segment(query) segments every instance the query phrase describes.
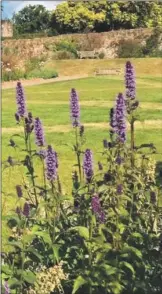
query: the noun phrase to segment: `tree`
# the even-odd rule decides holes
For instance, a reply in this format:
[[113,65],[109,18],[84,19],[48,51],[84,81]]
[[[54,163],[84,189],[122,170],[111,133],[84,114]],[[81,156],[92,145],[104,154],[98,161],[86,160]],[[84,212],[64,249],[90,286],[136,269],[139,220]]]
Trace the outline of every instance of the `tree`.
[[75,3],[71,1],[72,2],[68,2],[62,3],[56,7],[56,9],[53,14],[51,22],[51,25],[57,29],[59,33],[81,32],[88,29],[92,31],[94,30],[96,22],[97,23],[102,23],[105,19],[105,13],[101,11],[101,12],[96,13],[96,11],[88,9],[85,2],[84,3],[80,2]]
[[59,33],[63,33],[84,32],[85,30],[92,31],[98,31],[98,32],[111,30],[112,29],[128,29],[140,27],[151,27],[158,26],[162,25],[162,1],[112,1],[102,0],[90,1],[68,1],[57,6],[56,10],[53,13],[51,22],[51,26],[56,29],[57,29]]
[[26,6],[21,10],[13,16],[14,26],[15,24],[15,30],[16,30],[18,34],[31,33],[36,33],[38,32],[47,30],[49,28],[50,18],[50,12],[42,5],[29,5],[27,6]]

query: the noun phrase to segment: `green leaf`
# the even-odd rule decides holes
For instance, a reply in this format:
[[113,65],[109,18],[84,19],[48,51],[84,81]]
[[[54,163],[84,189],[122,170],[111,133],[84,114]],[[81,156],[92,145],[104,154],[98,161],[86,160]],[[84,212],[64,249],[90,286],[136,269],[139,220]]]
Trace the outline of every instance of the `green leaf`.
[[122,253],[131,253],[137,257],[137,258],[141,259],[142,258],[142,254],[141,251],[134,247],[130,246],[126,246],[123,250]]
[[52,244],[51,239],[48,233],[47,232],[43,232],[39,231],[34,233],[36,234],[35,235],[42,237],[45,243],[48,243],[50,246]]
[[9,242],[5,245],[7,245],[20,248],[21,249],[23,249],[23,246],[21,242],[16,241],[13,241]]
[[135,271],[133,267],[130,263],[123,261],[121,263],[120,261],[120,266],[121,268],[125,267],[130,270],[132,275],[135,276]]
[[8,265],[2,265],[1,269],[2,271],[2,273],[4,273],[8,275],[12,274],[12,272]]
[[24,271],[22,277],[23,275],[24,280],[28,283],[30,284],[34,284],[36,280],[36,276],[33,272],[29,271]]
[[134,233],[133,234],[132,232],[131,237],[142,239],[143,239],[143,237],[140,233],[136,232]]
[[88,228],[81,226],[77,226],[72,228],[71,227],[70,231],[74,230],[78,232],[80,236],[86,239],[89,239],[89,232]]
[[36,257],[40,262],[42,260],[42,256],[37,252],[35,248],[31,246],[32,247],[28,247],[28,248],[25,252],[33,254],[35,257],[36,255]]
[[78,276],[74,283],[72,294],[75,294],[79,288],[80,288],[85,284],[88,282],[81,276]]
[[24,243],[31,243],[35,236],[32,234],[27,235],[23,236],[23,239]]
[[105,264],[101,264],[101,269],[102,267],[105,271],[105,272],[108,276],[116,274],[118,269],[109,265]]
[[21,286],[22,282],[15,278],[12,278],[8,280],[8,282],[10,289],[14,289],[18,287],[19,286]]
[[123,233],[125,229],[125,225],[121,223],[118,224],[118,225],[120,232],[121,235]]
[[59,260],[59,252],[60,246],[59,245],[55,245],[52,247],[53,250],[54,257],[58,263]]

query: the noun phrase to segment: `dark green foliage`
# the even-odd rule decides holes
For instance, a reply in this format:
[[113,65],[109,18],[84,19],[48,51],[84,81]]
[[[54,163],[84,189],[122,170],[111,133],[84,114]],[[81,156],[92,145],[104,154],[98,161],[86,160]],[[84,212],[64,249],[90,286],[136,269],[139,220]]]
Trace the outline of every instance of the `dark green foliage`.
[[120,41],[118,51],[118,57],[121,58],[140,58],[144,56],[142,48],[143,47],[139,44],[140,43],[133,40],[122,40],[124,41]]
[[73,57],[78,57],[77,50],[77,45],[73,42],[63,40],[56,44],[56,51],[66,51],[71,53],[75,56]]
[[13,81],[11,80],[15,81],[18,80],[22,78],[25,78],[25,74],[23,70],[22,72],[19,68],[19,70],[17,69],[13,70],[11,72],[9,71],[3,71],[2,74],[2,81]]
[[103,0],[101,1],[84,1],[84,3],[81,1],[69,1],[58,5],[52,16],[51,21],[51,27],[55,28],[60,34],[77,32],[94,31],[101,32],[110,30],[125,29],[131,29],[141,27],[153,27],[161,25],[161,21],[162,5],[160,1],[119,1],[109,1]]
[[50,14],[48,10],[42,5],[27,5],[29,6],[25,6],[24,8],[14,15],[13,19],[14,23],[15,35],[17,34],[36,33],[41,32],[48,29],[49,27],[49,22]]
[[[50,36],[69,33],[82,33],[94,31],[99,32],[122,29],[131,29],[141,27],[152,27],[161,26],[162,3],[159,1],[112,1],[103,0],[101,1],[97,0],[98,1],[74,1],[69,1],[58,4],[55,10],[51,13],[42,5],[29,5],[14,15],[13,20],[15,25],[14,30],[14,37],[19,38],[23,34],[33,34],[37,33],[44,34]],[[31,35],[24,35],[24,38],[31,38]]]
[[47,79],[54,78],[58,77],[58,73],[55,70],[51,69],[43,69],[39,68],[41,69],[34,69],[28,73],[27,72],[27,76],[26,77],[30,79],[31,78],[40,78]]
[[145,47],[143,49],[143,53],[148,56],[153,57],[162,57],[162,47],[160,50],[160,46],[162,39],[162,28],[158,27],[156,28],[155,28],[151,36],[147,39]]
[[105,55],[105,53],[104,52],[100,52],[98,56],[99,59],[104,59]]

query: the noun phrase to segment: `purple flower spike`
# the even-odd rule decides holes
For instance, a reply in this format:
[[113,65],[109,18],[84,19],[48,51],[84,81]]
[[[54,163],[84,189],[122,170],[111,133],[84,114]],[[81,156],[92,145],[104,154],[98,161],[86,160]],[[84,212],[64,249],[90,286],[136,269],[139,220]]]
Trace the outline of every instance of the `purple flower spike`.
[[20,199],[23,195],[22,189],[20,185],[17,185],[16,188],[17,195]]
[[100,212],[98,217],[99,219],[100,224],[101,223],[105,223],[105,214],[103,210],[101,211]]
[[100,223],[104,223],[105,221],[105,214],[101,207],[100,201],[98,195],[96,194],[92,197],[91,204],[93,213],[96,215]]
[[118,184],[120,185],[117,185],[117,194],[120,195],[122,194],[123,188],[122,184]]
[[93,158],[92,153],[90,149],[86,149],[84,156],[83,164],[83,168],[86,178],[87,182],[91,182],[90,181],[93,175]]
[[17,82],[16,93],[16,99],[18,108],[17,113],[17,115],[21,116],[19,117],[24,117],[26,112],[26,105],[24,93],[23,86],[22,88],[21,82]]
[[116,105],[114,117],[115,119],[114,124],[114,128],[113,126],[114,131],[117,135],[118,140],[123,143],[125,142],[126,138],[126,121],[125,112],[126,114],[125,107],[125,102],[124,97],[122,93],[119,93],[116,100]]
[[8,281],[5,281],[4,287],[5,291],[4,293],[6,294],[10,294],[10,289],[8,283]]
[[73,88],[71,91],[70,99],[70,103],[71,117],[73,127],[75,127],[79,126],[80,112],[79,100],[76,90]]
[[30,209],[30,207],[28,203],[26,202],[24,205],[23,211],[23,215],[27,217],[29,217]]
[[46,175],[48,180],[51,181],[55,180],[57,177],[57,168],[58,164],[56,156],[56,152],[54,151],[50,145],[47,148],[46,165],[47,174]]
[[115,161],[118,165],[121,165],[123,161],[123,160],[124,159],[119,156],[118,155]]
[[39,118],[36,118],[34,124],[35,135],[36,141],[36,145],[39,146],[44,146],[45,144],[44,134],[42,124]]
[[100,212],[101,208],[100,202],[99,198],[97,194],[95,194],[92,198],[91,202],[92,210],[95,214],[98,214]]
[[135,99],[136,95],[136,90],[135,75],[134,68],[130,61],[127,61],[126,63],[125,72],[125,76],[126,92],[126,97],[131,99],[131,100]]

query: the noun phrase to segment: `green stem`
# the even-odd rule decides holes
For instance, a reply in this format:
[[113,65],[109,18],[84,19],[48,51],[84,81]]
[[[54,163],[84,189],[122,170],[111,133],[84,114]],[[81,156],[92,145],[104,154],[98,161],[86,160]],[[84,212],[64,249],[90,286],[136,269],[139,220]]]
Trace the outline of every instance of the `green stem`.
[[43,178],[44,182],[45,196],[45,201],[47,201],[47,185],[46,180],[45,167],[44,159],[42,159],[43,171]]
[[[56,202],[55,203],[55,213],[52,226],[52,243],[56,242],[55,241],[55,228],[56,224],[55,220],[56,216]],[[53,182],[51,182],[52,188],[52,192],[54,196],[54,199],[55,197],[55,191],[54,187],[55,189]],[[56,199],[53,200],[57,201],[56,200]]]
[[[92,254],[91,247],[91,243],[93,232],[93,227],[92,218],[90,218],[89,223],[89,241],[90,245],[89,254],[89,265],[91,271],[92,265]],[[92,288],[90,283],[89,288],[89,293],[92,294]]]
[[78,165],[79,171],[80,182],[82,177],[81,172],[81,168],[80,155],[80,151],[78,147],[79,147],[78,138],[78,130],[76,126],[75,130],[76,140],[76,152]]
[[133,117],[130,124],[131,126],[131,162],[132,168],[134,165],[134,149],[135,145],[134,130],[134,121]]
[[33,167],[32,156],[31,143],[30,134],[28,138],[29,138],[29,150],[28,150],[30,157],[31,172],[31,178],[33,186],[34,193],[35,199],[36,207],[38,207],[38,200],[35,186],[34,173],[34,169]]

